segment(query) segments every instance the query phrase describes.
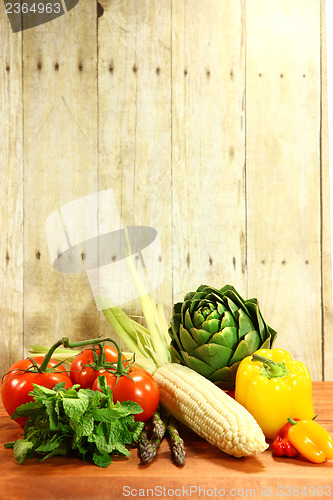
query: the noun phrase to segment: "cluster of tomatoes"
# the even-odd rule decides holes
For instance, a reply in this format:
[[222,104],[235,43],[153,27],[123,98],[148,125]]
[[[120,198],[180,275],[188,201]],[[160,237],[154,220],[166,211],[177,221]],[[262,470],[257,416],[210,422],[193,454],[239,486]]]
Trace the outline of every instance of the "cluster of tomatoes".
[[[96,346],[82,350],[73,360],[69,371],[57,361],[51,358],[45,368],[41,369],[45,357],[37,357],[32,360],[28,358],[17,362],[12,365],[3,378],[2,387],[2,398],[5,409],[11,417],[17,407],[34,399],[28,393],[33,390],[33,383],[52,389],[57,383],[64,382],[67,389],[78,383],[81,388],[90,388],[94,390],[99,390],[98,377],[104,374],[108,386],[112,391],[114,403],[131,400],[137,402],[144,410],[134,418],[144,422],[150,419],[156,410],[159,400],[159,390],[156,382],[150,373],[143,369],[134,366],[123,356],[122,363],[124,367],[124,374],[118,375],[116,369],[118,358],[118,350],[112,346],[103,344],[105,367],[96,367],[94,361],[99,352],[100,347]],[[24,426],[26,418],[20,417],[15,419],[20,425]],[[110,364],[114,364],[114,368],[110,370]]]

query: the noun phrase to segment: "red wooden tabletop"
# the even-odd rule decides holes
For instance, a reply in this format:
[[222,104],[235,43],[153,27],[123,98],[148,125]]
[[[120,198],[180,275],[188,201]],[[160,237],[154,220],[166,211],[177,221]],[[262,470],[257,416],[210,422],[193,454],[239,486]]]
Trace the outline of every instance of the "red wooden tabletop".
[[[106,500],[128,498],[219,498],[227,497],[242,498],[326,498],[333,497],[333,461],[317,464],[311,463],[302,458],[273,457],[271,446],[263,453],[254,457],[237,459],[221,452],[182,426],[181,434],[185,442],[187,457],[185,466],[181,468],[174,465],[171,459],[169,444],[166,438],[161,444],[157,456],[150,465],[141,465],[136,448],[131,449],[131,458],[115,458],[113,463],[105,470],[73,458],[63,457],[54,457],[40,464],[34,457],[21,466],[15,461],[12,450],[3,448],[3,443],[17,439],[22,432],[21,428],[8,417],[1,404],[0,411],[0,431],[1,435],[0,458],[0,498],[8,500],[47,500],[51,499],[64,500]],[[313,382],[314,407],[318,414],[317,421],[321,424],[333,435],[333,382]]]

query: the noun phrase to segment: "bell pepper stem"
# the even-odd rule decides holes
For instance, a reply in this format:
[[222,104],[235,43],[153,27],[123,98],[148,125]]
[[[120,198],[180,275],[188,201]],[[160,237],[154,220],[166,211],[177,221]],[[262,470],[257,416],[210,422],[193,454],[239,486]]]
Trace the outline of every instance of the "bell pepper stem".
[[259,361],[263,363],[263,369],[260,374],[267,376],[269,378],[278,378],[283,377],[289,374],[289,373],[286,367],[285,368],[285,363],[278,363],[272,360],[255,353],[252,356],[252,361]]
[[[288,417],[288,421],[292,424],[290,425],[296,425],[297,422],[294,420]],[[317,418],[318,414],[316,414],[311,420],[313,421]]]
[[116,369],[115,375],[120,376],[124,374],[122,359],[122,352],[119,345],[114,339],[110,338],[96,338],[83,341],[75,342],[70,342],[69,337],[63,337],[61,342],[64,347],[70,348],[74,348],[83,346],[88,345],[94,345],[98,344],[100,346],[100,350],[103,350],[100,345],[106,341],[108,341],[114,344],[118,352],[117,368]]

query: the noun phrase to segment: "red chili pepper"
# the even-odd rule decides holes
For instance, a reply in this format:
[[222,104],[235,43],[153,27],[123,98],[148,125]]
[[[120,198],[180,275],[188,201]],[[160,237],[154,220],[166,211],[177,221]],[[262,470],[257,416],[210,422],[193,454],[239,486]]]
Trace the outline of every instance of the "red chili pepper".
[[[272,444],[273,452],[278,456],[283,456],[294,457],[300,454],[291,443],[288,438],[288,432],[292,425],[289,421],[280,429],[273,441],[273,446]],[[300,419],[294,417],[293,421],[299,421]]]

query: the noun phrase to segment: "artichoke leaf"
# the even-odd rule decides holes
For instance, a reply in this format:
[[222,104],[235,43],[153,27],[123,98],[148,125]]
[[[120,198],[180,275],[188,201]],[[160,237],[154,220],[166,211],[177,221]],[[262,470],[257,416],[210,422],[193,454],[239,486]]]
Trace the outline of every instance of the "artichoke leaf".
[[213,319],[211,320],[207,320],[202,323],[201,328],[207,331],[212,335],[216,333],[220,330],[220,325],[221,323],[219,319]]
[[225,296],[233,302],[237,308],[245,309],[246,313],[249,314],[249,311],[247,310],[246,303],[244,300],[236,290],[234,287],[230,286],[229,289],[224,292]]
[[214,289],[210,292],[209,292],[206,298],[207,298],[207,300],[214,304],[218,303],[216,302],[221,302],[223,299],[224,298],[220,296],[218,290],[214,290]]
[[185,313],[184,321],[184,325],[187,330],[189,330],[194,327],[189,310],[188,308]]
[[209,292],[213,294],[215,298],[215,300],[222,301],[223,301],[224,297],[224,294],[219,290],[215,288],[210,287],[209,290]]
[[201,307],[201,300],[198,300],[194,298],[193,299],[189,307],[189,311],[192,316],[193,314],[193,313]]
[[210,320],[215,319],[220,320],[221,316],[215,308],[207,317],[206,320]]
[[235,349],[238,343],[237,328],[235,327],[225,327],[224,329],[216,333],[211,337],[210,342],[211,343],[219,344],[220,345],[227,347],[233,350]]
[[238,314],[239,307],[228,297],[226,297],[227,304],[229,308],[229,309],[233,315],[237,318]]
[[273,330],[275,333],[275,336],[270,338],[267,338],[263,344],[259,347],[264,349],[268,349],[272,348],[274,342],[277,334],[276,334],[277,333]]
[[[185,301],[191,301],[196,292],[189,292],[185,295],[184,300]],[[181,303],[182,305],[182,302]]]
[[268,332],[266,328],[266,325],[262,317],[259,307],[258,301],[255,299],[251,299],[247,301],[247,306],[252,318],[256,320],[256,324],[255,327],[259,332],[262,343],[269,336]]
[[179,338],[182,346],[181,350],[185,350],[186,351],[190,354],[198,347],[198,345],[192,337],[190,333],[181,325],[180,324],[179,333]]
[[195,357],[191,356],[189,356],[185,351],[181,352],[183,359],[183,361],[188,367],[201,374],[205,377],[208,378],[214,373],[214,369],[206,363]]
[[201,312],[197,311],[195,311],[192,317],[193,319],[193,326],[198,329],[202,327],[200,326],[204,323],[205,319],[205,318]]
[[223,313],[229,312],[227,313],[230,314],[232,316],[230,312],[224,305],[225,304],[219,303],[217,305],[217,310],[218,312],[222,317]]
[[204,292],[195,292],[195,293],[191,301],[192,303],[190,312],[192,313],[195,308],[200,304],[202,300],[206,301],[206,295],[208,295]]
[[177,314],[171,318],[169,332],[170,337],[176,342],[180,350],[181,349],[182,349],[179,338],[178,339],[179,330],[181,323],[181,319],[180,314]]
[[235,378],[237,370],[238,367],[240,362],[236,362],[238,363],[234,363],[231,367],[226,366],[214,372],[214,373],[210,378],[211,381],[216,384],[223,389],[232,388],[234,387]]
[[269,347],[271,348],[272,347],[277,335],[277,332],[271,327],[267,325],[266,326],[269,333],[269,337],[270,343]]
[[232,285],[228,285],[228,284],[226,285],[219,290],[219,291],[223,296],[226,292],[231,291],[235,291],[235,289]]
[[190,333],[197,344],[200,345],[207,343],[208,343],[211,337],[211,333],[206,330],[201,329],[191,328]]
[[175,341],[173,340],[170,345],[170,351],[173,363],[174,362],[178,362],[182,364],[183,364],[184,361],[182,357],[179,353],[178,350],[177,345],[175,345]]
[[226,311],[223,315],[221,323],[221,329],[225,328],[226,327],[236,327],[236,324],[233,315],[228,311]]
[[260,336],[258,332],[259,331],[254,330],[249,332],[245,335],[244,339],[248,344],[250,350],[250,354],[253,354],[262,344]]
[[209,343],[200,346],[190,354],[195,357],[204,362],[215,370],[227,365],[232,356],[233,351],[230,348],[216,344]]
[[182,303],[181,314],[181,323],[184,324],[185,322],[185,317],[186,311],[190,308],[191,304],[191,301],[189,300],[185,301],[184,301],[183,305]]
[[216,301],[216,296],[214,292],[215,291],[210,291],[212,292],[208,292],[206,296],[206,300],[212,303],[215,303]]
[[239,343],[233,355],[228,364],[231,367],[234,363],[239,362],[244,358],[252,354],[249,344],[245,339],[242,339]]
[[181,313],[182,305],[183,307],[183,302],[179,302],[175,304],[174,303],[173,310],[173,314],[177,314]]
[[205,297],[211,293],[215,293],[218,291],[215,288],[207,285],[203,285],[197,289],[197,294],[199,291],[199,293],[203,292]]
[[238,333],[239,337],[239,341],[240,340],[249,332],[253,330],[255,330],[255,328],[249,316],[245,313],[243,309],[240,309],[239,312],[238,320],[239,324],[239,331]]

